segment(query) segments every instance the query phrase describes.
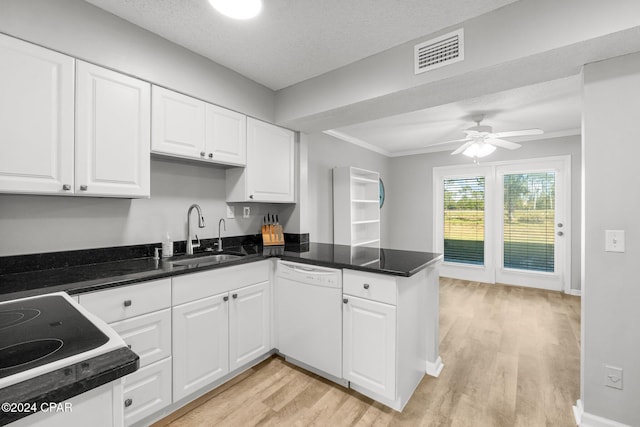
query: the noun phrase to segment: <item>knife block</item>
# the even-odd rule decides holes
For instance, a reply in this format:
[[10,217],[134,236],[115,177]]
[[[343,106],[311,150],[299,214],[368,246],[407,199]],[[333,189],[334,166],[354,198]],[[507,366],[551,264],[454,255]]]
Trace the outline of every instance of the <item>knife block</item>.
[[275,224],[270,225],[262,225],[262,232],[263,246],[284,246],[284,238],[283,229],[281,225]]

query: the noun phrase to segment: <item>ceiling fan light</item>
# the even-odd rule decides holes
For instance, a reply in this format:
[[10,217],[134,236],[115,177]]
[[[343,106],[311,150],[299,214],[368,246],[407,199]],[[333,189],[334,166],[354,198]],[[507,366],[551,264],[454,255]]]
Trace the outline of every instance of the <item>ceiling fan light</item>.
[[209,2],[216,10],[224,15],[234,19],[243,20],[250,19],[258,15],[262,8],[262,0],[209,0]]
[[469,157],[475,158],[479,158],[484,157],[490,154],[495,151],[496,147],[490,144],[484,143],[480,143],[476,142],[467,148],[463,153],[465,155]]

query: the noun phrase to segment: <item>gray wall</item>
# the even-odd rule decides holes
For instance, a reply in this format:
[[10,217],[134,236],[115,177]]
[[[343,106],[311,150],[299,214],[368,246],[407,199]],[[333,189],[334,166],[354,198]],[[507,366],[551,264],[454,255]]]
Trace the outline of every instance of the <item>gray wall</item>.
[[[471,160],[461,156],[451,156],[449,152],[439,152],[426,154],[392,158],[390,162],[389,181],[387,188],[387,199],[389,203],[389,219],[393,232],[389,234],[388,246],[392,248],[425,251],[433,251],[433,167],[456,165],[470,164]],[[485,161],[489,162],[526,159],[564,155],[571,155],[572,207],[572,289],[580,289],[580,199],[581,177],[580,170],[581,160],[580,137],[575,136],[544,140],[524,142],[520,149],[513,151],[498,149]]]
[[136,76],[143,79],[267,121],[274,121],[274,92],[232,71],[81,0],[0,0],[0,32],[32,42],[90,62]]
[[[335,167],[352,166],[379,172],[382,180],[387,183],[389,179],[389,159],[382,155],[321,133],[301,135],[307,141],[308,152],[308,199],[309,231],[311,241],[327,243],[333,243],[332,169]],[[385,203],[381,210],[381,246],[388,247],[388,221],[389,203]]]
[[[583,163],[584,179],[583,265],[582,332],[582,398],[585,412],[632,426],[640,426],[640,411],[638,404],[640,393],[640,287],[638,281],[638,261],[640,257],[640,223],[637,216],[640,211],[638,164],[640,156],[640,144],[638,140],[638,119],[640,112],[640,54],[635,54],[587,65],[584,69]],[[626,253],[604,252],[605,233],[607,229],[626,230]],[[604,364],[623,368],[623,391],[604,386]]]
[[[219,218],[226,218],[225,187],[225,169],[163,160],[151,160],[151,199],[123,199],[79,197],[13,195],[0,195],[0,256],[47,252],[160,242],[166,231],[175,240],[186,240],[186,220],[188,207],[195,202],[201,205],[207,226],[203,230],[193,226],[200,238],[217,238]],[[266,212],[277,213],[283,206],[267,204],[236,204],[236,219],[226,219],[226,231],[221,232],[223,236],[229,236],[259,233],[262,217]],[[245,205],[251,207],[252,215],[249,219],[242,219],[242,209]],[[196,216],[194,212],[191,223],[195,224]]]

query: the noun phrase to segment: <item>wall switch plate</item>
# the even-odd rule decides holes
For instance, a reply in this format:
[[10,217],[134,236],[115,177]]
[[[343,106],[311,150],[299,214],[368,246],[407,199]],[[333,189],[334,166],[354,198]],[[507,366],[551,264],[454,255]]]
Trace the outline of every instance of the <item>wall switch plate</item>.
[[235,218],[235,207],[233,206],[227,206],[227,213],[226,215],[227,219],[231,219]]
[[608,387],[623,390],[623,372],[622,368],[605,365],[605,372],[604,385]]
[[605,230],[605,251],[610,252],[625,252],[625,230]]
[[243,208],[243,218],[249,218],[250,216],[250,207],[246,206],[244,207]]

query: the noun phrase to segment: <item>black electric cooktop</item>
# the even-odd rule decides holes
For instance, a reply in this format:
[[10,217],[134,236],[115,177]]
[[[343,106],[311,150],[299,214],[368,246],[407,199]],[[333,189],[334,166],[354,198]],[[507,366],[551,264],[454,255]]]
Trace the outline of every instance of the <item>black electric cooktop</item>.
[[50,295],[40,297],[0,303],[0,379],[8,376],[97,348],[108,341],[108,337],[63,297],[59,295]]

